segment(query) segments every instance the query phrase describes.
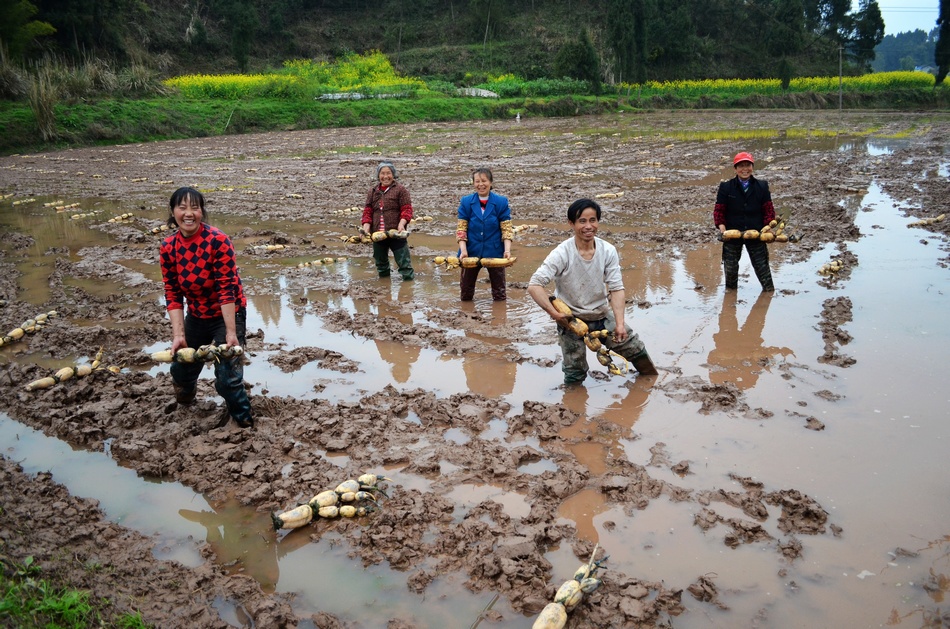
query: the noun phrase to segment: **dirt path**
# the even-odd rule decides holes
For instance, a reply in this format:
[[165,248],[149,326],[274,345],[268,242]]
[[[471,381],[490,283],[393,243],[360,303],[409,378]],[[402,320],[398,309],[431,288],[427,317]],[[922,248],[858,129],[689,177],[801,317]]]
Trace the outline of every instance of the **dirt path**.
[[[360,560],[407,571],[408,587],[417,594],[442,573],[463,572],[471,589],[502,593],[517,611],[535,615],[552,597],[559,582],[544,554],[554,543],[569,544],[585,560],[593,547],[556,518],[560,502],[583,488],[596,487],[612,501],[634,505],[662,496],[701,504],[697,527],[726,526],[728,545],[748,544],[769,535],[759,523],[775,507],[785,534],[838,533],[825,506],[794,488],[768,492],[754,479],[737,477],[738,492],[690,492],[651,475],[650,467],[623,461],[598,478],[577,462],[560,433],[578,418],[561,405],[529,402],[520,410],[474,392],[440,398],[426,391],[366,381],[360,403],[334,402],[330,385],[308,401],[254,390],[252,403],[259,425],[252,431],[216,426],[220,413],[210,400],[188,408],[169,408],[171,379],[139,370],[150,364],[140,348],[169,339],[169,327],[161,304],[150,297],[158,287],[158,271],[137,274],[121,261],[156,262],[157,248],[151,230],[171,189],[188,183],[209,191],[211,217],[254,226],[230,234],[243,242],[286,244],[303,258],[346,253],[339,237],[353,233],[354,216],[332,213],[360,203],[372,169],[382,156],[396,160],[419,213],[438,218],[421,226],[414,256],[421,260],[452,240],[455,200],[466,191],[469,166],[490,163],[504,178],[504,191],[519,210],[516,223],[535,223],[534,245],[547,250],[562,239],[563,210],[573,198],[623,191],[610,207],[635,227],[610,233],[612,242],[632,241],[645,250],[670,254],[709,234],[712,188],[734,152],[747,147],[726,133],[738,127],[868,132],[870,116],[856,112],[833,120],[818,112],[688,112],[579,120],[586,131],[569,135],[559,121],[509,122],[351,129],[216,138],[0,158],[0,189],[17,199],[102,197],[144,211],[130,223],[97,223],[113,244],[74,252],[67,241],[44,250],[57,259],[48,280],[51,299],[40,306],[21,300],[25,281],[17,266],[38,241],[28,228],[7,234],[0,256],[0,321],[11,326],[53,307],[61,316],[17,346],[0,348],[0,409],[10,417],[78,446],[101,451],[109,441],[113,458],[144,475],[178,481],[213,499],[235,498],[262,511],[278,511],[340,481],[340,469],[310,452],[346,453],[348,476],[392,465],[435,478],[430,492],[398,491],[367,520],[346,522],[340,528]],[[112,600],[116,613],[135,608],[154,626],[223,627],[212,602],[219,595],[244,609],[257,628],[297,626],[289,600],[266,592],[251,578],[228,575],[212,563],[193,570],[152,557],[150,540],[106,521],[92,501],[73,498],[45,474],[27,478],[12,461],[2,459],[1,559],[21,562],[29,554],[57,578]],[[859,235],[841,199],[878,177],[893,198],[919,203],[932,218],[947,212],[946,179],[937,175],[950,125],[895,113],[877,134],[910,132],[903,148],[870,160],[837,150],[830,135],[795,150],[757,152],[778,206],[791,206],[804,242],[782,255],[801,258],[831,242],[843,249]],[[318,301],[300,301],[293,308],[324,315],[329,330],[457,355],[485,350],[494,337],[516,362],[540,360],[518,350],[514,341],[551,342],[532,336],[522,320],[500,329],[463,310],[445,307],[429,314],[433,325],[404,324],[418,304],[406,303],[404,313],[349,316]],[[716,605],[716,583],[668,584],[611,572],[611,578],[573,614],[568,626],[657,627],[684,611],[683,595]],[[453,507],[443,494],[460,482],[486,482],[529,496],[530,515],[513,519],[489,500],[472,510],[460,525],[445,516]],[[378,299],[375,283],[357,279],[341,286],[332,278],[324,284],[289,270],[282,289],[276,273],[246,283],[251,296],[310,287],[372,303]],[[49,362],[68,362],[102,345],[109,363],[127,367],[119,375],[103,371],[38,392],[24,392],[23,383],[49,374]],[[685,376],[664,382],[666,392],[711,411],[742,408],[740,391]],[[508,413],[508,437],[537,435],[545,450],[476,440],[460,446],[441,437],[449,426],[477,431],[499,413]],[[842,326],[853,315],[848,299],[828,300],[820,321],[828,363],[847,369]],[[340,373],[354,373],[358,364],[348,356],[317,347],[298,347],[272,360],[287,372],[314,361]],[[554,459],[557,470],[534,477],[517,468],[540,458]],[[99,295],[78,280],[118,282],[123,295]],[[239,254],[264,266],[273,254],[247,246]],[[251,333],[250,354],[275,348],[272,342]],[[434,444],[423,455],[409,456],[408,446],[426,437]],[[439,461],[458,462],[463,471],[440,478]],[[325,613],[313,619],[319,627],[349,626]],[[726,518],[715,511],[720,503],[740,510],[746,518]],[[950,220],[928,227],[946,245]],[[786,559],[799,556],[801,546],[789,541],[781,547]],[[905,180],[908,159],[925,177]],[[421,422],[391,424],[411,410]],[[434,558],[434,568],[416,569],[422,557]],[[202,380],[203,394],[216,400],[209,381]],[[695,138],[669,139],[695,128]],[[656,462],[675,468],[658,449]],[[304,236],[288,225],[309,225]],[[290,464],[306,473],[283,474]],[[721,129],[724,139],[703,138]],[[394,617],[390,627],[409,626]]]

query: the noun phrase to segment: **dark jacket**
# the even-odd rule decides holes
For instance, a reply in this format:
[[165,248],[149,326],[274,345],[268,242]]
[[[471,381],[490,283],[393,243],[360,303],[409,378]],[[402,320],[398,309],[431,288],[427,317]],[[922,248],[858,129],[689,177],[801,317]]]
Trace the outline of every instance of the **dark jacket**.
[[380,219],[383,218],[383,226],[386,230],[397,229],[400,219],[404,219],[407,223],[413,219],[413,211],[409,192],[399,181],[395,181],[383,192],[378,184],[369,190],[361,219],[362,224],[370,224],[371,231],[381,230]]
[[751,177],[748,190],[744,191],[737,176],[729,180],[721,182],[718,190],[714,212],[714,221],[715,225],[725,224],[726,229],[736,229],[744,231],[751,229],[759,230],[775,218],[775,212],[767,181]]

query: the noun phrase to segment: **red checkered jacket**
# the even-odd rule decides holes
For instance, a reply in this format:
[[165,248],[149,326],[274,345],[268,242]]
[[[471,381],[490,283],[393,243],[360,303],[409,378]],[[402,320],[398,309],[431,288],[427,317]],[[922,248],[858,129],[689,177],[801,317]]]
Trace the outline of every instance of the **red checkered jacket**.
[[187,238],[177,232],[163,240],[160,250],[160,264],[163,278],[167,310],[183,309],[187,299],[189,315],[200,318],[212,318],[221,316],[221,305],[233,303],[239,308],[246,307],[246,299],[239,274],[232,242],[227,235],[215,227],[203,223],[197,233]]

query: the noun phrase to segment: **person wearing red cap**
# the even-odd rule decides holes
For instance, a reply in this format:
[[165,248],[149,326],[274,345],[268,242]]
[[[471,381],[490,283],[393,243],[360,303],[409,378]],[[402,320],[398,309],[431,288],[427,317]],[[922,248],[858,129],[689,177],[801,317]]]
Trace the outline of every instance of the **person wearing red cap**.
[[[714,222],[721,233],[733,229],[744,231],[752,229],[760,230],[776,217],[767,181],[753,177],[754,158],[749,152],[739,152],[733,160],[736,177],[720,183],[713,214]],[[739,263],[744,245],[748,251],[753,269],[764,291],[773,291],[774,287],[770,269],[767,243],[757,240],[736,239],[722,241],[722,259],[726,289],[738,289]]]

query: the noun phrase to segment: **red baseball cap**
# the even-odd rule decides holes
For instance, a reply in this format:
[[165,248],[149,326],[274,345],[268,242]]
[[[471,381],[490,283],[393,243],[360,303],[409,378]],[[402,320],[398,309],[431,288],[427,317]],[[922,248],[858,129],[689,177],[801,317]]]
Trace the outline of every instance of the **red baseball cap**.
[[754,159],[751,153],[745,152],[739,152],[735,157],[733,161],[734,166],[743,161],[747,161],[754,164]]

